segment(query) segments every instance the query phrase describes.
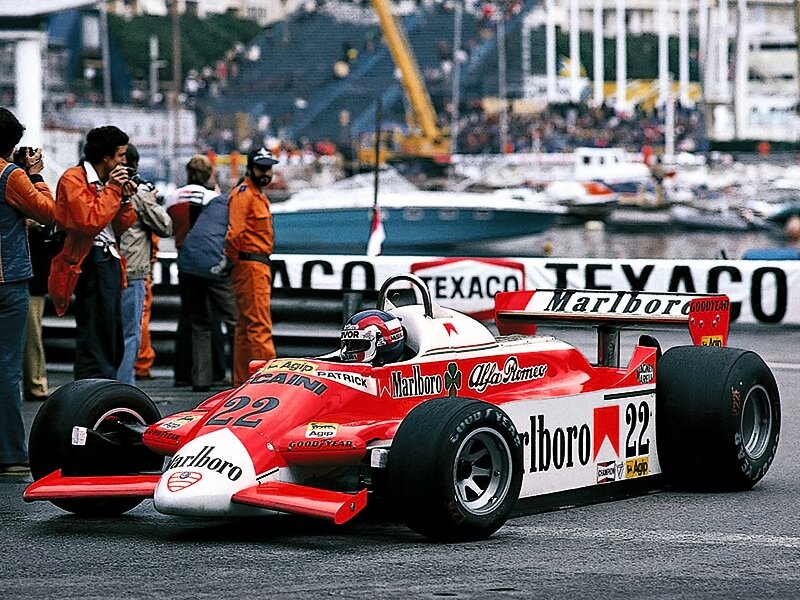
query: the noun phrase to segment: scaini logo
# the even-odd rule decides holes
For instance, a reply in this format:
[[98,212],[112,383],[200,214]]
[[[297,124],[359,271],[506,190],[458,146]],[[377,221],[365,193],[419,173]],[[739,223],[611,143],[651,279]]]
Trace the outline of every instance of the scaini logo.
[[170,492],[177,492],[187,488],[198,482],[202,479],[202,474],[194,471],[182,471],[171,474],[167,481],[167,487]]

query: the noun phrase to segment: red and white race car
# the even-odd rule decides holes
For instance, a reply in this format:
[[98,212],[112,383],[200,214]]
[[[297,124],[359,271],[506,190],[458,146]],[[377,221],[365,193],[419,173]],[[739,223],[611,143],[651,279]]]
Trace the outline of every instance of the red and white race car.
[[[362,511],[369,500],[386,500],[415,532],[443,541],[486,538],[502,526],[513,511],[629,495],[644,486],[731,490],[748,490],[765,475],[776,453],[781,417],[778,390],[772,372],[754,352],[726,347],[730,303],[724,295],[659,294],[623,291],[538,290],[498,293],[495,314],[499,337],[470,317],[434,304],[423,282],[411,274],[390,277],[379,292],[377,307],[400,319],[411,355],[384,366],[341,361],[340,352],[314,359],[285,358],[251,363],[252,376],[243,386],[215,395],[193,409],[163,418],[150,398],[137,388],[106,380],[77,381],[57,390],[38,412],[30,437],[30,462],[35,481],[24,492],[25,501],[48,500],[68,511],[85,515],[119,514],[150,498],[161,513],[198,516],[257,515],[272,511],[316,517],[344,524]],[[687,325],[694,345],[673,347],[663,353],[652,335],[642,335],[623,362],[620,349],[621,329]],[[598,349],[595,361],[564,341],[534,332],[536,324],[549,321],[597,328]],[[398,284],[414,291],[415,302],[400,306],[393,294]]]

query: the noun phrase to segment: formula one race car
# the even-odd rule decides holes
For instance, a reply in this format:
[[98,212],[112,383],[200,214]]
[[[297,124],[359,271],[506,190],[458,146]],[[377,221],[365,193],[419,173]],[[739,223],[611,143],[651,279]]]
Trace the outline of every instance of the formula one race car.
[[[30,437],[30,463],[35,480],[24,493],[25,501],[48,500],[67,511],[87,515],[111,515],[125,512],[150,497],[160,513],[203,517],[264,514],[272,511],[323,518],[341,525],[360,513],[369,501],[384,502],[417,533],[439,540],[485,539],[503,525],[511,513],[567,502],[572,496],[588,500],[629,495],[638,487],[659,488],[667,484],[685,489],[748,490],[765,475],[776,453],[781,416],[777,383],[764,361],[751,351],[728,348],[729,299],[722,295],[560,290],[503,292],[496,296],[497,338],[480,322],[435,304],[423,282],[411,274],[389,278],[378,293],[378,308],[400,320],[407,352],[392,363],[344,362],[342,350],[316,359],[284,358],[250,363],[251,378],[242,386],[213,396],[191,410],[161,418],[153,402],[140,389],[106,380],[80,380],[58,389],[38,412]],[[598,329],[598,351],[595,363],[564,341],[536,333],[536,324],[551,321]],[[621,330],[631,327],[654,329],[687,325],[694,345],[674,347],[663,353],[656,338],[642,334],[624,364],[620,352]],[[397,300],[397,283],[414,299],[404,306]]]

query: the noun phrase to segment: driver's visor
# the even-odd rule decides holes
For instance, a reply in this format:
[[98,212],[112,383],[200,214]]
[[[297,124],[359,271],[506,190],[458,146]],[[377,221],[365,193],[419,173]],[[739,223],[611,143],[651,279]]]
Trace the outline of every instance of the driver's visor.
[[356,338],[352,338],[350,339],[342,340],[341,348],[346,352],[363,352],[370,349],[372,341],[371,339],[364,338],[360,339]]

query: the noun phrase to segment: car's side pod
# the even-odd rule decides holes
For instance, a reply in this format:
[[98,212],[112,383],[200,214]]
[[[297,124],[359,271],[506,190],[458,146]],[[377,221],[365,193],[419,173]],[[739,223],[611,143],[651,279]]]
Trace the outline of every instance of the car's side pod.
[[499,332],[503,335],[513,334],[534,335],[537,323],[547,322],[565,326],[583,327],[588,324],[596,326],[598,333],[598,364],[619,367],[619,335],[621,329],[645,327],[649,329],[670,328],[687,325],[694,345],[723,346],[727,344],[730,316],[730,300],[725,294],[656,293],[649,292],[559,289],[539,289],[498,293],[495,297],[495,319]]

